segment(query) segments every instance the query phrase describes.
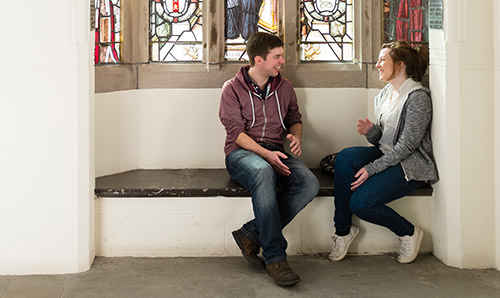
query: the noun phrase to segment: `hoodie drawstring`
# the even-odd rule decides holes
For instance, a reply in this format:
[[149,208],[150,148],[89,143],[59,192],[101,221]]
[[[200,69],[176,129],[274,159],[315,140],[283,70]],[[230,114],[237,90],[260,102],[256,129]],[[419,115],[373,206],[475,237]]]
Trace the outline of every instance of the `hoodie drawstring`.
[[284,124],[283,119],[281,112],[281,109],[279,101],[278,94],[277,92],[272,92],[275,93],[275,97],[277,102],[278,109],[280,120],[282,125],[286,132],[286,130],[287,130]]
[[[285,131],[287,130],[284,124],[282,115],[281,111],[281,107],[279,101],[278,95],[277,92],[273,92],[266,97],[268,98],[274,94],[277,102],[277,106],[281,124]],[[251,91],[248,91],[252,109],[252,123],[250,127],[251,128],[254,126],[255,122],[255,110],[253,101],[253,97]]]
[[252,111],[252,123],[250,127],[251,129],[254,126],[255,122],[255,111],[254,106],[253,99],[252,95],[250,91],[248,91],[251,103]]

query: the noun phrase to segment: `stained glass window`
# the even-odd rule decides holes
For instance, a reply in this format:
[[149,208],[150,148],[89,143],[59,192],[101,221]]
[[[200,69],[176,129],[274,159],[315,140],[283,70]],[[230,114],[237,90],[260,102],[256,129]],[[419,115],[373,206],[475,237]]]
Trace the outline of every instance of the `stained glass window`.
[[341,62],[353,60],[354,45],[353,10],[353,0],[302,0],[299,7],[300,15],[300,61],[337,61]]
[[387,42],[398,40],[406,40],[415,44],[428,43],[428,19],[427,15],[428,11],[428,0],[384,0],[384,41]]
[[267,32],[273,34],[277,34],[277,0],[225,0],[226,10],[225,33],[226,40],[225,43],[225,61],[248,61],[248,57],[245,50],[247,38],[256,31]]
[[95,47],[94,56],[95,64],[108,63],[118,63],[120,59],[121,32],[120,23],[120,0],[95,0]]
[[160,62],[198,62],[202,61],[203,55],[202,39],[203,35],[202,28],[202,0],[150,0],[150,60]]

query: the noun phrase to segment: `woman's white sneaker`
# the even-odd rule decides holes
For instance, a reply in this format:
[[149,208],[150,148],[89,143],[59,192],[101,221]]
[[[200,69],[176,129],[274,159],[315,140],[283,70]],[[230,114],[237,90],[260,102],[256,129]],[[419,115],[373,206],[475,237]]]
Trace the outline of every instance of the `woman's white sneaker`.
[[331,261],[339,261],[344,259],[353,240],[355,239],[359,232],[359,228],[352,224],[349,234],[344,236],[339,236],[335,234],[331,237],[333,241],[332,251],[328,257]]
[[419,250],[423,237],[423,232],[419,227],[414,227],[414,234],[411,236],[407,236],[399,237],[400,243],[401,241],[399,252],[397,259],[398,263],[410,263],[414,261],[418,255]]

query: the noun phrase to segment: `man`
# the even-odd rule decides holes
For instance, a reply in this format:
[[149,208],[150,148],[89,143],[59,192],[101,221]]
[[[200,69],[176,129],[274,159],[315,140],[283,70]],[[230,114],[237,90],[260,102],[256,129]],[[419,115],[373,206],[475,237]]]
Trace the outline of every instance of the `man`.
[[[222,90],[219,117],[227,132],[225,146],[226,166],[231,178],[250,191],[255,219],[248,222],[232,234],[245,259],[253,264],[264,266],[275,283],[281,286],[290,286],[300,282],[300,278],[288,265],[286,252],[287,242],[282,233],[282,229],[318,194],[319,183],[313,173],[297,158],[291,155],[301,156],[302,123],[296,96],[291,83],[280,75],[279,71],[284,62],[283,53],[283,41],[278,37],[267,33],[257,32],[250,36],[246,48],[250,64],[241,68],[235,77],[225,83]],[[284,152],[283,135],[286,130],[291,154]],[[262,246],[265,261],[258,255]]]

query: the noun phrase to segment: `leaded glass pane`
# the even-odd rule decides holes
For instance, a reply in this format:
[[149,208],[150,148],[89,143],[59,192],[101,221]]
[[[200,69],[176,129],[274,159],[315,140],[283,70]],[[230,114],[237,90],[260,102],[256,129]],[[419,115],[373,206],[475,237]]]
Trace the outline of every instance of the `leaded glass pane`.
[[202,0],[150,0],[150,60],[160,62],[198,62],[202,61],[203,55],[202,39],[203,35],[202,28]]
[[245,50],[247,38],[256,31],[265,32],[277,35],[277,0],[225,0],[226,10],[225,35],[226,38],[225,45],[225,57],[226,61],[248,61],[248,57]]
[[428,43],[428,0],[384,0],[384,41],[389,42],[397,40],[406,40],[414,44]]
[[120,0],[95,0],[95,47],[94,56],[95,64],[110,63],[118,63],[120,60],[121,30],[120,25]]
[[300,34],[301,38],[300,45],[300,60],[308,62],[315,61],[327,61],[344,62],[353,60],[354,46],[353,5],[352,0],[299,0],[300,24]]

